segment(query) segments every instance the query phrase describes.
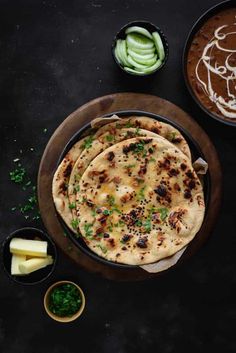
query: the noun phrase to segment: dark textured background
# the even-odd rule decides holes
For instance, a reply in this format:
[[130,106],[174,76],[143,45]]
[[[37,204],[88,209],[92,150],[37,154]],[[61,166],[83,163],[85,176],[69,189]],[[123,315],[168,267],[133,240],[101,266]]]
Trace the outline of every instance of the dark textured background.
[[[0,353],[67,353],[71,352],[90,353],[121,353],[159,351],[163,353],[178,352],[206,352],[220,350],[225,353],[236,351],[235,329],[236,309],[235,301],[236,263],[235,250],[236,246],[235,217],[236,130],[211,120],[193,102],[184,85],[181,67],[181,57],[186,36],[194,22],[205,10],[218,2],[214,0],[174,0],[80,1],[0,0],[0,124],[1,128],[0,175],[0,236],[2,241],[11,231],[23,226],[31,225],[44,228],[40,221],[26,220],[20,212],[10,210],[28,197],[29,191],[24,191],[9,180],[9,173],[15,166],[13,159],[19,157],[35,184],[40,159],[49,137],[66,116],[82,104],[98,96],[116,92],[131,91],[155,94],[174,102],[191,114],[209,134],[219,153],[224,173],[224,198],[220,215],[214,233],[206,244],[197,255],[178,269],[160,278],[140,283],[115,283],[85,272],[74,265],[66,256],[59,252],[59,260],[55,273],[43,284],[31,287],[16,285],[0,269]],[[126,76],[116,68],[112,60],[110,46],[114,34],[123,24],[136,19],[148,19],[161,27],[169,40],[170,50],[169,61],[165,68],[151,79],[140,80]],[[64,325],[55,323],[45,314],[42,303],[44,292],[51,283],[60,279],[72,279],[79,283],[85,292],[87,300],[86,310],[80,319],[71,324]]]

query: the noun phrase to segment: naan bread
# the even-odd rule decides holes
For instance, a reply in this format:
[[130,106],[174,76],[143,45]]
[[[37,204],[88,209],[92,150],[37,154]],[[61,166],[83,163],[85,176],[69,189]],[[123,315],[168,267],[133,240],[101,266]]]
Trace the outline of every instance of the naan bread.
[[192,240],[200,228],[203,221],[205,208],[202,186],[188,158],[178,149],[165,139],[159,136],[154,138],[138,137],[120,142],[108,148],[97,156],[89,165],[83,174],[79,182],[80,190],[78,194],[77,213],[80,231],[85,242],[92,251],[108,260],[126,264],[137,265],[152,263],[172,255],[181,249]]
[[68,198],[68,194],[67,191],[71,172],[74,165],[79,156],[83,151],[85,141],[90,138],[88,137],[77,142],[69,151],[63,159],[56,171],[53,178],[52,187],[52,194],[55,206],[58,212],[70,229],[73,230],[72,223],[71,225],[72,220],[72,216]]
[[191,160],[191,153],[187,142],[180,132],[175,128],[173,126],[163,122],[158,121],[154,119],[144,116],[130,116],[132,117],[122,119],[118,121],[107,124],[99,128],[99,129],[95,134],[95,138],[99,137],[102,134],[108,130],[112,135],[114,129],[126,127],[129,128],[133,127],[137,128],[141,128],[146,130],[151,131],[165,138],[172,143],[177,147]]
[[[150,137],[158,137],[155,133],[143,129],[137,128],[113,128],[112,135],[108,130],[102,134],[96,139],[92,139],[90,145],[88,145],[88,148],[85,148],[78,158],[72,170],[69,181],[68,192],[69,202],[71,206],[72,218],[76,220],[77,217],[75,205],[76,205],[76,194],[79,195],[80,191],[79,182],[81,177],[88,166],[93,160],[96,156],[107,148],[121,141],[132,138],[137,136]],[[75,220],[73,229],[77,233],[77,222]]]

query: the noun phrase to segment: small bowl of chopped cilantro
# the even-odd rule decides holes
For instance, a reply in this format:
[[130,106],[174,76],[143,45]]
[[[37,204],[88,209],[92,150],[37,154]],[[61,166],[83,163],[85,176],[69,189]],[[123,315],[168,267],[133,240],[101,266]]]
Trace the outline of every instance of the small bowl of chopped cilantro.
[[44,299],[44,306],[47,313],[51,318],[58,322],[67,323],[73,321],[79,317],[82,313],[84,309],[85,305],[85,298],[84,294],[82,290],[76,283],[69,281],[64,280],[55,283],[49,287],[45,294]]

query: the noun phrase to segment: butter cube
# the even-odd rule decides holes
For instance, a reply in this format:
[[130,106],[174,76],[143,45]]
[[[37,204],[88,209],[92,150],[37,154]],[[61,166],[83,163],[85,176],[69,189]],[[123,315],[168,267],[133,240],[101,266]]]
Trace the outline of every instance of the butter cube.
[[45,241],[35,240],[31,240],[19,238],[13,238],[10,243],[10,252],[14,254],[39,257],[46,257],[47,255],[47,247],[48,243]]
[[28,274],[52,264],[53,262],[52,256],[48,256],[44,258],[32,258],[23,262],[20,263],[19,268],[20,272],[23,274]]
[[11,275],[22,275],[21,271],[20,273],[19,265],[25,261],[26,261],[26,256],[24,255],[20,255],[14,254],[12,255],[11,266]]

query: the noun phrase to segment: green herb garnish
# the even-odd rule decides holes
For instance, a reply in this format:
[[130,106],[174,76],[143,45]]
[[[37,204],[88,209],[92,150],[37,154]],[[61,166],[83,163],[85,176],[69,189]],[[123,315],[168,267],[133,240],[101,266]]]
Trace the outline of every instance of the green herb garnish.
[[100,244],[98,244],[97,247],[99,247],[104,254],[108,252],[106,251],[108,251],[106,247]]
[[87,237],[91,237],[93,232],[92,231],[91,226],[92,228],[92,224],[90,223],[85,223],[84,226],[85,236]]
[[84,142],[81,147],[83,149],[88,149],[92,147],[92,142],[94,141],[93,136],[87,136],[89,137],[85,139]]
[[69,208],[71,209],[75,209],[76,208],[76,204],[74,203],[69,203]]
[[125,124],[125,128],[130,128],[135,126],[129,121]]
[[135,131],[135,135],[140,135],[140,128],[138,126]]
[[144,227],[146,232],[150,232],[151,230],[151,218],[148,218],[144,221],[143,226]]
[[112,214],[112,210],[109,210],[107,209],[103,211],[103,214],[106,215],[111,215]]
[[94,209],[92,209],[91,214],[93,217],[96,217],[96,210]]
[[160,217],[163,222],[165,219],[168,215],[169,210],[166,208],[160,208],[156,210],[160,213]]
[[77,219],[73,219],[71,222],[71,227],[72,225],[73,229],[77,230],[77,229],[79,225],[79,220]]
[[10,174],[10,179],[16,183],[21,183],[24,181],[26,174],[26,172],[25,168],[16,168],[16,169],[12,171],[8,174]]
[[76,185],[78,186],[74,187],[74,194],[75,194],[80,191],[80,185]]
[[153,157],[152,156],[149,160],[149,162],[156,162],[156,159]]
[[130,164],[126,166],[123,167],[127,169],[133,168],[137,165],[135,164]]
[[135,225],[139,227],[142,226],[142,221],[138,219],[135,221]]
[[174,132],[169,133],[168,138],[170,141],[171,141],[175,140],[176,136],[177,133],[173,131]]
[[145,199],[144,191],[146,187],[147,186],[145,186],[141,188],[138,193],[138,199],[141,200]]
[[68,317],[72,316],[80,309],[82,302],[80,292],[76,286],[72,284],[68,283],[67,284],[63,284],[58,286],[53,289],[52,290],[49,296],[49,310],[56,315],[62,317]]
[[108,198],[108,202],[110,206],[113,206],[115,202],[115,200],[114,196],[108,195],[107,200]]
[[144,151],[144,143],[140,142],[138,143],[136,143],[135,146],[134,151],[135,153],[139,153]]
[[115,137],[112,135],[108,135],[107,134],[106,139],[108,142],[112,142],[113,141]]

